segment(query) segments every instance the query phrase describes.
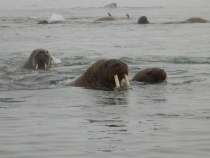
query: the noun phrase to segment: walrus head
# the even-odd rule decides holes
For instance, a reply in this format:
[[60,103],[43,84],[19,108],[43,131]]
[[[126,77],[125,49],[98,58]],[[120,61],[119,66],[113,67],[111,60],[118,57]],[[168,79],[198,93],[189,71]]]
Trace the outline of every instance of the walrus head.
[[149,21],[148,21],[146,16],[141,16],[138,20],[138,24],[149,24]]
[[131,80],[132,81],[144,82],[153,83],[157,83],[161,82],[165,80],[167,76],[166,73],[163,69],[157,68],[148,68],[144,69],[138,72]]
[[167,75],[166,76],[166,72],[162,69],[158,68],[151,68],[150,70],[149,68],[147,74],[148,78],[148,82],[151,83],[156,83],[161,82],[165,80]]
[[35,69],[43,69],[50,68],[51,66],[51,60],[52,60],[50,56],[48,51],[44,49],[37,49],[32,52],[33,56],[32,64]]
[[123,77],[125,80],[126,85],[128,86],[130,85],[128,79],[129,70],[127,65],[121,61],[116,59],[112,59],[106,60],[107,59],[102,59],[97,61],[92,65],[78,78],[74,81],[67,85],[80,87],[99,88],[109,88],[120,87]]
[[31,69],[46,69],[51,67],[51,62],[52,58],[50,56],[49,52],[47,50],[43,49],[35,49],[31,54],[28,60],[22,67],[22,68]]
[[125,82],[128,87],[130,85],[128,79],[129,70],[127,65],[123,62],[119,60],[115,59],[110,59],[105,61],[103,61],[105,62],[101,65],[102,75],[106,81],[108,81],[110,85],[114,87],[117,86],[115,87],[120,87],[122,80],[123,79],[125,79]]

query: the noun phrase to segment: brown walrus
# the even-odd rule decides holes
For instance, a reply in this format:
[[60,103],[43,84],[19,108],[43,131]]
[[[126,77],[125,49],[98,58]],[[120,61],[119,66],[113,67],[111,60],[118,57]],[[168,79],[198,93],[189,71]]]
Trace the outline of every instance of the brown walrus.
[[36,24],[52,24],[65,23],[62,21],[58,21],[48,22],[47,20],[43,20],[41,21],[40,21]]
[[148,21],[146,16],[141,16],[138,20],[138,24],[149,24],[151,22]]
[[120,87],[122,80],[124,77],[126,85],[129,86],[129,83],[127,75],[128,75],[129,71],[128,66],[123,62],[117,59],[102,59],[97,61],[92,65],[79,77],[74,81],[66,85],[69,86],[83,87],[94,88],[109,88]]
[[46,20],[42,20],[37,23],[38,24],[48,24],[50,23]]
[[31,54],[28,60],[27,61],[21,68],[30,69],[43,69],[50,68],[51,66],[51,62],[52,58],[50,56],[49,52],[47,50],[43,49],[35,49]]
[[108,12],[109,17],[104,17],[97,20],[95,21],[106,21],[119,20],[119,18],[114,17],[109,13]]
[[162,69],[158,68],[148,68],[141,70],[130,80],[132,81],[145,82],[152,83],[156,83],[161,82],[165,80],[167,75],[166,76],[166,72]]
[[187,19],[187,20],[183,22],[185,23],[205,23],[210,22],[206,20],[201,18],[195,17],[194,18]]

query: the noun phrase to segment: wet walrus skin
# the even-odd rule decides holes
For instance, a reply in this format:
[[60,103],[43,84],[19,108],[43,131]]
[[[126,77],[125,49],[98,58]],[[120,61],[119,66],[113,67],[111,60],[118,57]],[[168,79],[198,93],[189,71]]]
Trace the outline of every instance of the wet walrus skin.
[[148,21],[146,16],[141,16],[138,20],[138,24],[149,24],[151,22]]
[[116,86],[114,76],[116,75],[118,76],[120,85],[122,80],[125,76],[126,75],[128,75],[129,71],[128,66],[124,63],[121,61],[117,59],[108,59],[110,60],[104,59],[102,59],[97,61],[92,65],[79,77],[74,81],[66,85],[69,86],[81,87],[94,88],[113,88]]
[[31,54],[28,60],[27,61],[21,68],[30,69],[41,69],[50,68],[51,66],[51,62],[52,58],[50,56],[49,52],[47,50],[43,49],[35,49]]
[[161,82],[165,80],[167,75],[166,76],[166,72],[162,69],[158,68],[148,68],[141,70],[130,80],[133,81],[143,82],[152,83],[157,83]]
[[119,18],[114,17],[109,13],[108,12],[109,17],[104,17],[97,20],[95,21],[108,21],[119,20]]
[[210,22],[206,20],[201,18],[195,17],[193,18],[187,19],[187,20],[183,22],[185,23],[206,23]]

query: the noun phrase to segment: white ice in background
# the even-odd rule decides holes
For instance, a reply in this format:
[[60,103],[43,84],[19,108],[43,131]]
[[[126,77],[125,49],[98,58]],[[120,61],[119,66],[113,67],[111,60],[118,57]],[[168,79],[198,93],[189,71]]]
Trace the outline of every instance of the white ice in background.
[[52,64],[61,64],[62,63],[60,59],[55,57],[52,57]]
[[29,19],[33,19],[37,20],[37,17],[29,17]]
[[55,14],[55,13],[50,16],[52,17],[49,17],[47,21],[50,23],[58,22],[65,21],[65,19],[63,18],[64,17],[59,14]]

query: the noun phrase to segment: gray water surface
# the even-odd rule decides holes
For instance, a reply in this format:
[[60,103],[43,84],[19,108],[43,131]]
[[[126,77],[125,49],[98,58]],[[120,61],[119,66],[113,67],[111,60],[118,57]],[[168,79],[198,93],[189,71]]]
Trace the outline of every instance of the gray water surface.
[[[129,1],[119,0],[115,1],[119,7],[112,9],[103,8],[103,6],[114,1],[103,1],[80,0],[75,1],[59,0],[49,1],[29,0],[0,0],[0,102],[0,158],[7,158],[86,157],[96,158],[107,157],[127,157],[164,158],[210,158],[210,97],[210,58],[209,54],[210,46],[210,23],[200,24],[164,24],[170,22],[180,22],[192,17],[199,17],[210,20],[210,2],[206,0],[199,1],[193,0],[173,0],[169,1],[163,0],[140,1],[134,0]],[[65,84],[74,80],[80,75],[92,64],[102,58],[117,58],[125,62],[130,70],[130,79],[141,69],[149,67],[159,67],[164,69],[168,76],[167,82],[157,84],[131,83],[130,88],[124,88],[109,90],[98,90],[75,87],[66,87]],[[53,64],[50,70],[21,70],[20,66],[27,60],[31,52],[38,48],[46,48],[52,56],[61,60],[62,64]],[[38,20],[48,19],[53,13],[61,14],[65,19],[65,23],[44,25],[37,25]],[[101,17],[108,16],[107,12],[121,19],[117,21],[105,22],[93,22]],[[152,25],[136,25],[138,18],[143,15],[147,16]],[[126,19],[126,13],[130,14],[131,19]]]

